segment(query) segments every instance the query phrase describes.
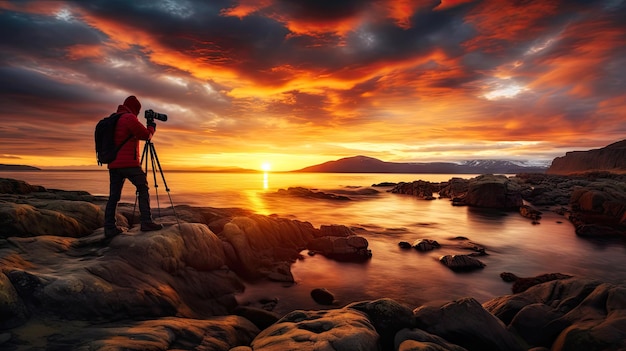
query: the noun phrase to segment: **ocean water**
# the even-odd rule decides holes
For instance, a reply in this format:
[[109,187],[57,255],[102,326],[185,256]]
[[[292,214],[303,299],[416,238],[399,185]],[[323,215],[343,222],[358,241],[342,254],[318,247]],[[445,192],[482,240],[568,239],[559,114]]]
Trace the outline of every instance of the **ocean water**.
[[[294,309],[334,308],[351,302],[388,297],[414,307],[428,301],[438,300],[449,301],[464,297],[473,297],[480,302],[511,293],[511,285],[499,279],[500,272],[511,272],[523,277],[558,272],[616,283],[626,283],[626,242],[618,239],[591,240],[577,237],[571,224],[561,216],[545,211],[540,224],[535,225],[517,213],[452,206],[448,199],[422,200],[411,196],[388,193],[389,187],[376,187],[377,193],[358,196],[358,191],[383,182],[415,181],[419,179],[436,182],[448,180],[453,177],[471,178],[476,175],[421,174],[241,173],[164,172],[165,183],[160,173],[149,174],[153,207],[169,207],[170,203],[200,206],[246,208],[265,215],[275,214],[287,218],[310,222],[316,227],[329,224],[342,224],[358,229],[359,234],[367,238],[373,254],[372,260],[362,263],[336,262],[320,255],[310,256],[305,251],[292,268],[296,284],[264,282],[249,283],[238,299],[244,304],[262,299],[278,299],[275,311],[284,313]],[[0,177],[19,179],[49,188],[69,190],[84,190],[96,195],[108,195],[108,173],[104,171],[40,171],[36,172],[1,172]],[[487,265],[484,269],[467,273],[454,273],[438,261],[441,255],[470,253],[458,247],[457,236],[463,236],[486,248],[487,255],[478,258]],[[338,201],[277,196],[277,190],[295,186],[327,192],[348,194],[350,201]],[[399,241],[413,242],[422,238],[437,240],[443,248],[429,252],[399,249]],[[318,306],[309,296],[313,288],[326,288],[337,297],[335,306]],[[132,184],[126,183],[122,200],[133,204],[135,194]]]

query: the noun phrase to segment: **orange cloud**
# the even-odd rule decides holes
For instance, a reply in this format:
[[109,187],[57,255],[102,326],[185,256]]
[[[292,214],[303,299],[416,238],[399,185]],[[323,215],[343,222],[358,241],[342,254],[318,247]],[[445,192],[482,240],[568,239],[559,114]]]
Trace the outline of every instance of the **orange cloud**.
[[[558,88],[567,87],[570,94],[577,98],[588,98],[597,93],[594,83],[608,78],[604,72],[605,66],[610,59],[615,56],[615,49],[626,45],[623,31],[619,28],[615,28],[605,21],[598,20],[571,25],[562,33],[557,43],[556,54],[548,54],[544,57],[537,58],[535,64],[542,68],[542,72],[530,86],[535,88],[542,87],[549,87]],[[566,51],[567,55],[558,54],[559,51]]]
[[248,16],[262,9],[269,7],[274,1],[268,0],[240,0],[235,6],[221,10],[221,15],[226,16],[232,16],[236,17],[241,18]]
[[464,18],[475,27],[479,34],[464,44],[470,51],[479,50],[487,52],[500,52],[506,43],[514,43],[537,37],[545,29],[540,21],[558,13],[559,7],[557,2],[549,1],[516,2],[510,1],[484,1],[477,6]]

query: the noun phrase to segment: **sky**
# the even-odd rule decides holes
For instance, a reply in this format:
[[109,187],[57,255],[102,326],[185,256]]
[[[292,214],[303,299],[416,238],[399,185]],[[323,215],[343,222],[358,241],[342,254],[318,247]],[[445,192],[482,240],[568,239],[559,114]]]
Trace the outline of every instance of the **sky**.
[[145,124],[144,112],[147,108],[168,115],[167,122],[159,122],[153,142],[163,168],[237,167],[278,171],[293,170],[345,157],[364,155],[391,162],[452,162],[477,159],[524,160],[547,163],[569,151],[596,149],[626,138],[626,7],[626,0],[571,1],[531,0],[476,1],[472,0],[235,0],[158,0],[0,1],[0,163],[34,165],[42,168],[67,167],[96,167],[93,133],[96,122],[115,111],[127,96],[136,95],[143,105],[138,119]]

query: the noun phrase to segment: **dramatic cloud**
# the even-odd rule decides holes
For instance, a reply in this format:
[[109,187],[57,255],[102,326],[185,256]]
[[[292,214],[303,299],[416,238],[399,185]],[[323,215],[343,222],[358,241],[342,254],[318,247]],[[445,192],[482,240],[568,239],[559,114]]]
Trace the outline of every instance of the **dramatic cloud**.
[[170,120],[159,125],[155,140],[162,162],[173,167],[228,166],[259,168],[261,158],[272,163],[272,170],[290,170],[341,157],[363,154],[391,161],[451,161],[475,158],[551,160],[567,151],[603,147],[626,136],[626,2],[622,0],[587,1],[551,0],[542,1],[320,0],[293,1],[281,0],[199,1],[189,0],[132,1],[114,0],[68,1],[0,1],[0,114],[0,162],[50,166],[93,164],[93,127],[98,120],[114,111],[127,95],[138,95],[144,108],[170,114]]

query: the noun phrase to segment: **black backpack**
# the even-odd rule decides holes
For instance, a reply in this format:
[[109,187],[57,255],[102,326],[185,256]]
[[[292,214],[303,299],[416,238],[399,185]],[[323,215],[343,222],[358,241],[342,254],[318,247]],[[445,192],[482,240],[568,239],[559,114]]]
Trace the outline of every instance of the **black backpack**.
[[133,135],[129,135],[119,146],[115,146],[114,136],[117,123],[122,114],[123,113],[114,113],[107,117],[103,118],[97,123],[94,134],[95,140],[95,147],[98,165],[107,164],[113,162],[116,158],[118,152],[121,148]]

